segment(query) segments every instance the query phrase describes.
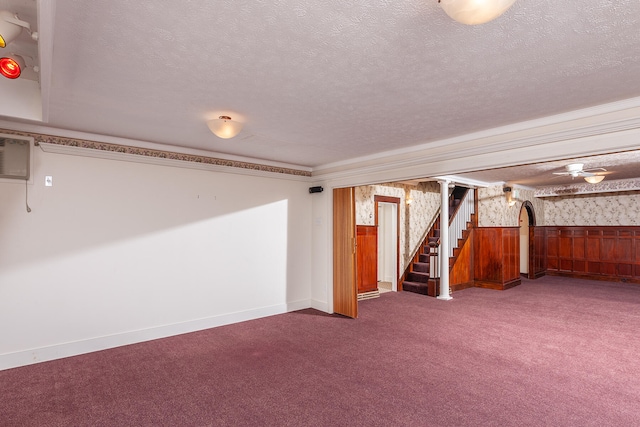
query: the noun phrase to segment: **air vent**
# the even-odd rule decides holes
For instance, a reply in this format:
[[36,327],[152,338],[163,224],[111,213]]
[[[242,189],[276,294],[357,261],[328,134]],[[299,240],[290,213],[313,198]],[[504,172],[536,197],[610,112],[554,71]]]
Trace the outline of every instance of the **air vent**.
[[25,180],[29,179],[30,140],[20,139],[12,137],[0,137],[0,178],[4,178]]

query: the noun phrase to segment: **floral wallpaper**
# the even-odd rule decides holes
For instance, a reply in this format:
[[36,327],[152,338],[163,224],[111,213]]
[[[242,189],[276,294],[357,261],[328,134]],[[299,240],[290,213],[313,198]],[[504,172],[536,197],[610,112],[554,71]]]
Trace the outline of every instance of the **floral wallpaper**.
[[[411,256],[421,243],[421,238],[433,221],[440,208],[440,185],[434,181],[414,186],[394,183],[355,187],[356,209],[356,225],[374,225],[375,217],[374,211],[375,207],[374,196],[383,196],[396,197],[400,199],[400,251],[401,269],[404,270],[408,264]],[[407,200],[411,200],[411,204],[406,204]]]
[[578,194],[549,197],[534,197],[541,191],[514,187],[513,196],[517,202],[514,206],[509,207],[501,185],[487,188],[478,188],[479,208],[479,227],[504,226],[518,226],[518,219],[523,201],[529,201],[533,206],[537,226],[595,226],[640,225],[640,191],[627,191],[593,194]]
[[501,186],[495,186],[484,188],[478,188],[478,227],[504,226],[513,225],[509,224],[508,215],[508,210],[519,211],[517,206],[509,207],[505,195]]
[[640,190],[640,179],[627,179],[623,180],[607,180],[594,184],[590,184],[583,181],[574,183],[569,185],[547,187],[536,189],[535,195],[539,197],[558,196],[566,196],[582,194],[587,194],[611,192],[622,192],[627,191]]
[[550,197],[544,199],[545,219],[545,225],[564,226],[640,226],[640,191],[625,191],[627,192],[577,195]]
[[519,218],[523,203],[527,201],[531,203],[536,220],[536,225],[545,225],[545,219],[544,200],[539,198],[535,197],[535,191],[531,189],[514,186],[511,193],[512,199],[516,201],[515,205],[509,206],[502,185],[478,189],[478,227],[518,227],[520,224]]

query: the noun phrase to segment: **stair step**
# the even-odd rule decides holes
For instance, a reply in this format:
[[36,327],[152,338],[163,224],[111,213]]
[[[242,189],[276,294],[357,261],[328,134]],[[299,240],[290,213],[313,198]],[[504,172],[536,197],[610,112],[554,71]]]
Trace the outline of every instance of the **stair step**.
[[419,261],[420,263],[424,263],[428,264],[430,259],[430,257],[428,253],[426,254],[422,253],[424,254],[419,254]]
[[429,280],[429,273],[412,271],[414,272],[411,272],[407,273],[407,280],[411,282],[427,283]]
[[424,295],[428,295],[428,284],[426,283],[418,283],[409,281],[405,281],[402,283],[402,287],[403,291],[413,292],[416,293]]
[[416,262],[414,263],[413,264],[413,270],[414,272],[418,272],[429,273],[430,271],[430,264],[427,262]]

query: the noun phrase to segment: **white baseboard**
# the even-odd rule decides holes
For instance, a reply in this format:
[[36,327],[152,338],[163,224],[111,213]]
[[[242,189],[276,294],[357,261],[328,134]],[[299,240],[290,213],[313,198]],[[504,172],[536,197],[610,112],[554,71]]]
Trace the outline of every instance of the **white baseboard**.
[[332,313],[329,309],[328,303],[326,302],[312,299],[310,304],[311,308],[313,308],[326,313]]
[[88,353],[182,334],[270,316],[294,311],[311,307],[312,300],[301,300],[267,307],[188,321],[169,325],[165,325],[146,329],[105,336],[22,351],[8,353],[0,355],[0,370],[4,370]]

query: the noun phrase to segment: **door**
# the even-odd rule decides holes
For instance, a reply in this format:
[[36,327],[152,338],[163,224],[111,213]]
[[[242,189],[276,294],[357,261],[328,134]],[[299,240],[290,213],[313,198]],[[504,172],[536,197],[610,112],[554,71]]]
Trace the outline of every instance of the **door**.
[[392,290],[397,291],[398,276],[397,272],[398,250],[398,231],[397,214],[398,204],[385,202],[377,202],[378,249],[378,280],[385,282],[390,282],[392,285]]
[[356,232],[355,209],[355,189],[351,188],[341,188],[333,190],[333,312],[349,317],[356,318],[357,314],[356,258]]
[[375,225],[378,226],[378,278],[383,281],[392,283],[392,291],[398,291],[399,249],[399,242],[400,230],[399,226],[400,208],[400,199],[395,197],[384,196],[374,195],[375,207]]

